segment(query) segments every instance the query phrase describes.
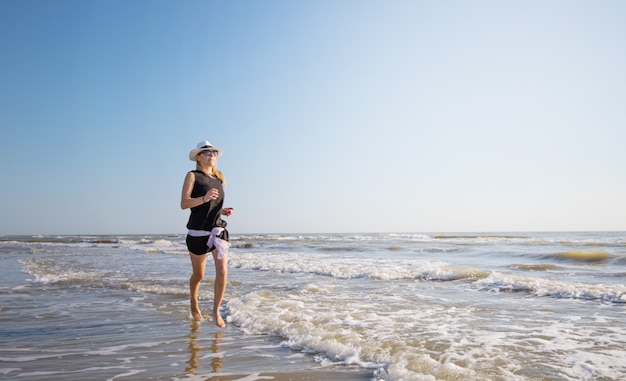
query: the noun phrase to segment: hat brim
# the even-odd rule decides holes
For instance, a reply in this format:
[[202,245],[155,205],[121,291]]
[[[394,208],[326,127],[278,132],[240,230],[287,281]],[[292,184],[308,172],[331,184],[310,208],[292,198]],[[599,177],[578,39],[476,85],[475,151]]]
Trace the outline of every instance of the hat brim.
[[196,157],[200,152],[205,151],[217,151],[218,153],[217,157],[221,156],[223,152],[221,149],[213,147],[208,147],[206,148],[200,148],[191,150],[189,154],[189,159],[192,161],[196,161]]

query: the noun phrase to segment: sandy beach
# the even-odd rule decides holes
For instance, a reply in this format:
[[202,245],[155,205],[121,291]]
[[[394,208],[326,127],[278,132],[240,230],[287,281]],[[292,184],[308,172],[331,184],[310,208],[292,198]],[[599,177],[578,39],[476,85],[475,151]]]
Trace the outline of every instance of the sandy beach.
[[279,339],[263,336],[242,334],[236,327],[232,326],[222,329],[214,327],[212,321],[190,322],[190,331],[187,343],[189,357],[185,362],[184,375],[178,379],[183,380],[212,380],[227,381],[244,380],[248,381],[261,380],[292,381],[303,380],[335,381],[346,380],[372,380],[372,372],[355,366],[322,365],[315,360],[315,355],[292,350],[281,346]]

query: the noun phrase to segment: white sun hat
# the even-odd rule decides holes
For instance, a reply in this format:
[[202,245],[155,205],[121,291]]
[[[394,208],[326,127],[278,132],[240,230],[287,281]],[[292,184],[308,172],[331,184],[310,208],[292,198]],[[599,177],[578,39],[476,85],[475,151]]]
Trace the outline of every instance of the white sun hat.
[[189,154],[189,159],[192,161],[196,161],[196,157],[200,152],[209,150],[212,151],[217,151],[218,153],[218,157],[222,155],[223,151],[220,149],[212,146],[210,142],[205,140],[198,143],[196,149],[192,149]]

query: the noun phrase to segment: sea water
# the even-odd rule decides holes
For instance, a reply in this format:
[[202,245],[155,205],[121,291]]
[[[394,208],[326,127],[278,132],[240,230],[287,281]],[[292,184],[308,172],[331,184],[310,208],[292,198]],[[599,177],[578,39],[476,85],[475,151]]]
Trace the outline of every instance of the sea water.
[[[245,380],[278,379],[262,372],[299,372],[305,363],[310,369],[357,370],[362,380],[626,380],[626,233],[571,233],[371,234],[311,234],[233,235],[229,263],[229,280],[222,312],[228,324],[226,330],[200,328],[189,319],[188,282],[191,266],[182,235],[120,236],[2,236],[0,245],[0,378],[79,380]],[[213,265],[209,258],[205,283],[201,286],[200,299],[204,315],[211,315]],[[230,365],[242,377],[219,378]],[[278,359],[272,366],[262,361],[250,361],[254,356]],[[305,361],[291,361],[295,355],[305,356]]]

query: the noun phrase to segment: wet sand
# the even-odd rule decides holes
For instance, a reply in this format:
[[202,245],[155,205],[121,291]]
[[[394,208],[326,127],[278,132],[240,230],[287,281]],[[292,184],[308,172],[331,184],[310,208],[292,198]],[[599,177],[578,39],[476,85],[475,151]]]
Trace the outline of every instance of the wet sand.
[[186,361],[185,374],[179,379],[184,380],[246,381],[261,380],[290,381],[305,380],[311,381],[372,380],[373,371],[350,365],[324,365],[316,360],[314,355],[296,351],[281,346],[278,338],[255,335],[245,335],[232,325],[228,326],[224,329],[214,327],[212,321],[190,322],[190,332],[188,336],[188,351],[189,357]]

